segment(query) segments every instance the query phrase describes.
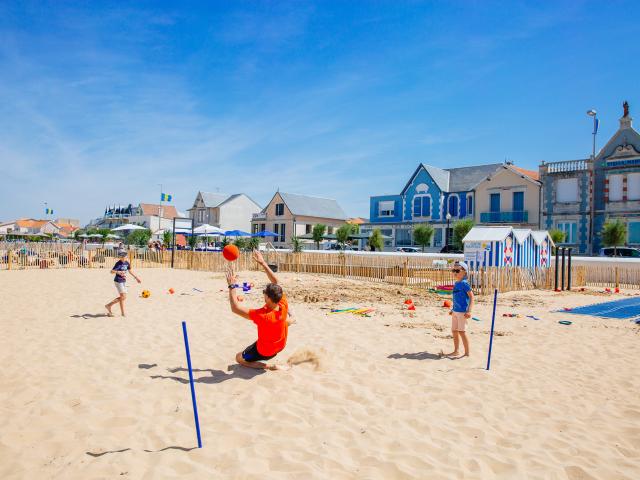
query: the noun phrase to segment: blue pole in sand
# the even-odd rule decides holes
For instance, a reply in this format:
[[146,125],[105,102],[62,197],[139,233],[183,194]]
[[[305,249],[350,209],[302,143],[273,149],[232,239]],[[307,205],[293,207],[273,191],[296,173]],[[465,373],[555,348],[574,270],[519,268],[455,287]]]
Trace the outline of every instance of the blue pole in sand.
[[495,288],[494,295],[493,314],[490,335],[490,343],[489,347],[487,365],[486,370],[490,370],[490,365],[492,349],[492,345],[494,332],[494,328],[496,311],[497,298],[498,290],[496,289]]
[[196,399],[194,384],[190,354],[186,324],[183,320],[182,324],[183,334],[186,352],[187,363],[188,367],[191,394],[193,407],[195,424],[198,444],[198,448],[202,448],[201,436],[200,431],[198,415]]

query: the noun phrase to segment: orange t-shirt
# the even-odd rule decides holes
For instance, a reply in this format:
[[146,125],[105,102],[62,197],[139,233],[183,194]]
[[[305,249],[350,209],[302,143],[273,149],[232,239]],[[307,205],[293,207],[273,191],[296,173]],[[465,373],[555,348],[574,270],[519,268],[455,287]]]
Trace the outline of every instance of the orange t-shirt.
[[266,305],[259,309],[251,309],[249,312],[249,317],[258,326],[258,332],[257,349],[260,354],[266,356],[270,356],[276,354],[285,348],[288,331],[287,319],[288,307],[286,296],[283,294],[282,298],[278,304],[279,309],[269,310]]

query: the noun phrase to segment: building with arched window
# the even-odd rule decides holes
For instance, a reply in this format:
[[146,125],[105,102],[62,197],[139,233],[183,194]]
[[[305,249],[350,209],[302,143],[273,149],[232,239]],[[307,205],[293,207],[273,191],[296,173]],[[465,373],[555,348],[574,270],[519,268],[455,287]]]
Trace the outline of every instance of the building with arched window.
[[364,233],[378,227],[387,238],[385,248],[413,246],[413,230],[416,225],[427,223],[433,226],[434,232],[430,248],[435,251],[452,244],[453,224],[462,219],[470,219],[480,225],[510,225],[526,228],[538,228],[540,183],[537,178],[537,173],[518,168],[510,162],[445,169],[423,164],[419,165],[399,194],[370,197],[370,222],[360,228]]

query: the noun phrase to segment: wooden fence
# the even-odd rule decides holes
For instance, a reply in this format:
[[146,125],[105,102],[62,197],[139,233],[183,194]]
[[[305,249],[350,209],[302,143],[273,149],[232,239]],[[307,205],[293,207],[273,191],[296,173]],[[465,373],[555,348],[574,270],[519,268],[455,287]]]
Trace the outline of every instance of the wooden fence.
[[[382,283],[430,288],[453,283],[451,268],[452,260],[431,257],[360,255],[345,253],[330,254],[317,252],[273,252],[265,253],[267,262],[277,267],[278,271],[330,275]],[[0,269],[111,268],[117,260],[116,248],[103,248],[87,249],[76,243],[28,243],[0,242]],[[491,294],[496,287],[501,292],[514,290],[553,289],[555,285],[555,268],[530,270],[516,267],[503,268],[491,267],[470,273],[469,280],[475,292],[479,294]],[[571,268],[572,287],[592,286],[634,288],[640,288],[640,266],[603,267],[595,265],[579,265]],[[175,251],[174,256],[174,268],[204,271],[224,272],[229,265],[219,252],[205,252]],[[132,249],[127,252],[133,268],[171,267],[171,251],[158,252],[145,249]],[[255,270],[257,266],[249,253],[243,252],[234,264],[235,270]],[[566,279],[569,273],[565,270]]]
[[[83,248],[81,244],[75,243],[15,242],[0,242],[0,270],[25,269],[82,268],[106,268],[111,269],[117,260],[117,248],[93,248],[89,249]],[[128,258],[133,268],[145,268],[170,266],[170,252],[158,252],[145,249],[129,249]]]

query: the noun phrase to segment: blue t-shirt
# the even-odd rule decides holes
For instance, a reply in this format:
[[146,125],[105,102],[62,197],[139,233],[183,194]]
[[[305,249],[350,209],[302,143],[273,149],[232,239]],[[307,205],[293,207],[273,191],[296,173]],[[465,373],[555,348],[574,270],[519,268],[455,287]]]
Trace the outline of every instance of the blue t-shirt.
[[463,280],[455,283],[453,290],[453,312],[459,312],[466,313],[468,309],[470,301],[468,294],[471,289],[470,285],[467,280]]
[[[130,264],[128,261],[118,260],[112,270],[122,272],[127,272],[130,268]],[[115,282],[122,283],[126,282],[126,276],[121,276],[120,274],[116,274],[114,280]]]

